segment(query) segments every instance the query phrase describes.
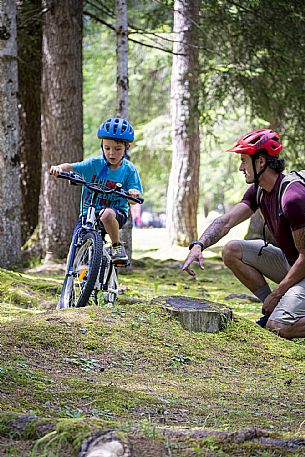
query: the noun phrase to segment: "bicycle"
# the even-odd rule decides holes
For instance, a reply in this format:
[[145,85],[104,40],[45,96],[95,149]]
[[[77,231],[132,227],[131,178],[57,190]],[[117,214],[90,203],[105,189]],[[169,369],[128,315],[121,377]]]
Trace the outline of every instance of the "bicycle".
[[89,304],[98,305],[98,296],[99,291],[103,293],[104,303],[114,304],[119,291],[118,276],[117,268],[121,266],[125,267],[128,265],[114,265],[110,255],[110,250],[105,239],[106,232],[100,221],[96,216],[96,205],[99,194],[108,194],[113,193],[118,195],[123,198],[142,204],[144,199],[140,197],[136,198],[131,196],[124,191],[121,184],[117,183],[115,189],[104,189],[93,183],[87,182],[80,176],[72,172],[61,172],[58,177],[64,179],[69,180],[72,185],[81,185],[92,191],[90,198],[88,212],[86,216],[82,218],[82,225],[74,231],[67,260],[67,265],[60,299],[57,308],[83,307]]

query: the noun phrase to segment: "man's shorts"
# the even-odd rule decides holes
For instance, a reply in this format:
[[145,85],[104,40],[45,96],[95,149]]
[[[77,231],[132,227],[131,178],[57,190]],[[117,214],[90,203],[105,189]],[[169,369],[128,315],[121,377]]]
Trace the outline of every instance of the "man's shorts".
[[[281,249],[270,244],[262,249],[260,257],[258,255],[259,251],[264,245],[264,241],[260,240],[241,240],[239,242],[242,253],[242,262],[253,267],[260,272],[264,277],[268,278],[276,283],[280,283],[287,274],[291,267]],[[268,319],[287,325],[294,324],[297,320],[305,316],[305,279],[293,286],[284,294],[276,307]]]

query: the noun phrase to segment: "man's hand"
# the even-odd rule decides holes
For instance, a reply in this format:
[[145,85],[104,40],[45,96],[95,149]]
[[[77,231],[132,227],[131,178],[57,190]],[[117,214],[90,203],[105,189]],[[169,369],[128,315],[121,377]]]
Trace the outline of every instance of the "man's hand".
[[267,296],[265,300],[262,308],[262,312],[265,316],[269,317],[277,305],[280,300],[281,296],[279,296],[275,291],[273,292]]
[[182,270],[187,272],[189,274],[195,278],[196,274],[190,267],[191,263],[195,261],[199,262],[199,265],[202,270],[204,269],[204,260],[202,255],[201,248],[199,245],[195,245],[191,250],[184,263],[182,267]]

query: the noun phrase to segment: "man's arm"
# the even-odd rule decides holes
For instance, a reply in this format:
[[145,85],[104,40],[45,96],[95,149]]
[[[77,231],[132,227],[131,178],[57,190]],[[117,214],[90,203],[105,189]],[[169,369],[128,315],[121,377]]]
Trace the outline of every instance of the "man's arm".
[[305,227],[300,229],[296,230],[292,233],[295,245],[299,253],[299,255],[296,261],[282,281],[278,285],[273,291],[266,299],[263,306],[263,314],[269,316],[277,305],[283,295],[294,285],[300,281],[305,278]]
[[[232,228],[251,217],[253,212],[247,204],[243,203],[239,203],[225,214],[214,220],[203,233],[198,240],[203,244],[203,249],[205,249],[212,245],[216,244],[219,240],[229,233]],[[191,250],[183,265],[182,269],[194,277],[195,275],[194,271],[189,268],[192,262],[198,261],[202,269],[204,268],[204,264],[200,245],[195,245]]]

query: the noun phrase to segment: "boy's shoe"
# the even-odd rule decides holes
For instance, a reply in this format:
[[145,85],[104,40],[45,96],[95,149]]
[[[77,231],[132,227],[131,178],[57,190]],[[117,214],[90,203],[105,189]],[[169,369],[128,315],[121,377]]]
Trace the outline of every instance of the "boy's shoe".
[[119,243],[115,245],[112,245],[111,250],[111,257],[114,264],[123,263],[121,264],[126,264],[128,261],[128,257],[126,253],[126,251],[124,247],[121,243]]
[[268,317],[266,316],[262,316],[257,322],[256,320],[256,324],[257,324],[263,328],[265,328],[268,320]]

